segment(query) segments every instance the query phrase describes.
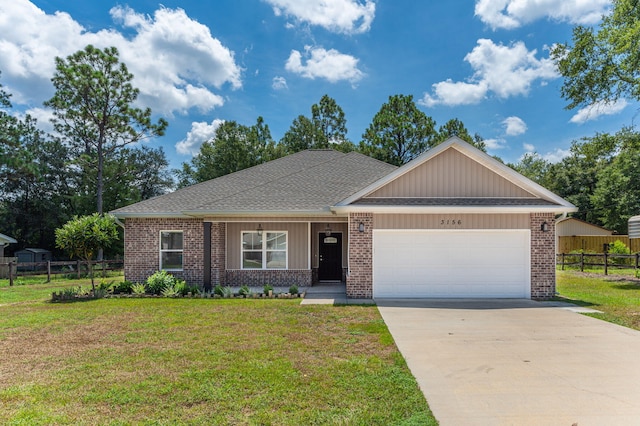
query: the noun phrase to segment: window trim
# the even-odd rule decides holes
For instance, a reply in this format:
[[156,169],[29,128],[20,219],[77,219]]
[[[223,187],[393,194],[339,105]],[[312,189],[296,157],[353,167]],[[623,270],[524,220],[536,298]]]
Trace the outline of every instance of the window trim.
[[[267,230],[263,230],[262,247],[260,250],[244,250],[243,243],[243,237],[245,233],[257,234],[257,230],[241,230],[240,235],[240,269],[249,271],[254,270],[288,270],[289,268],[288,264],[289,258],[288,254],[289,250],[289,232],[285,230]],[[270,233],[284,234],[286,247],[284,250],[267,250],[267,240],[266,236]],[[260,252],[262,255],[262,268],[244,268],[244,252]],[[285,252],[285,268],[267,268],[267,254],[271,252]]]
[[[158,235],[159,235],[159,271],[178,272],[184,270],[184,230],[160,230]],[[162,233],[181,233],[183,238],[182,239],[182,249],[162,249]],[[162,257],[163,253],[182,253],[182,267],[178,269],[176,268],[164,268],[163,266]]]

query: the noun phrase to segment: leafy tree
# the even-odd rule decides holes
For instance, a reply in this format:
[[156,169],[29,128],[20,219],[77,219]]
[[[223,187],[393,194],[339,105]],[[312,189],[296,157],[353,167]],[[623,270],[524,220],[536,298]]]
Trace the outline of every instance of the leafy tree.
[[217,128],[213,139],[203,143],[198,154],[188,163],[182,163],[182,169],[176,172],[179,179],[178,186],[183,187],[215,178],[266,162],[278,157],[280,153],[276,148],[268,127],[260,116],[254,126],[245,126],[233,121],[226,121]]
[[454,118],[447,121],[444,125],[440,126],[435,141],[435,145],[443,142],[452,136],[456,136],[465,141],[473,145],[477,148],[485,152],[486,152],[486,145],[482,138],[479,134],[471,135],[466,128],[461,120]]
[[395,95],[389,97],[388,102],[383,105],[363,135],[363,140],[360,144],[360,151],[372,157],[398,166],[406,163],[434,145],[436,139],[435,122],[432,118],[427,116],[417,108],[411,95]]
[[608,166],[599,170],[597,174],[597,180],[595,188],[590,198],[597,217],[605,227],[615,230],[621,234],[626,234],[628,226],[628,219],[640,212],[640,133],[634,132],[629,129],[624,129],[615,135],[619,150]]
[[532,152],[534,153],[525,153],[518,163],[512,164],[506,164],[510,167],[522,175],[547,188],[550,188],[552,183],[550,180],[550,171],[552,164],[543,158],[538,153]]
[[344,152],[354,151],[355,146],[348,140],[345,115],[342,109],[334,99],[325,94],[318,103],[311,106],[311,119],[299,114],[278,144],[285,154],[289,154],[309,149],[335,149]]
[[55,230],[56,240],[56,246],[65,251],[72,257],[76,257],[87,262],[93,290],[95,291],[93,266],[91,262],[100,249],[106,249],[112,246],[119,238],[115,217],[110,215],[102,215],[97,213],[88,216],[76,217],[68,222],[63,226]]
[[162,118],[154,125],[151,120],[151,110],[131,107],[140,92],[131,83],[133,76],[128,70],[125,64],[119,62],[117,49],[113,47],[101,50],[89,45],[85,49],[77,52],[64,59],[56,57],[56,71],[52,80],[56,93],[45,104],[54,110],[54,129],[61,134],[69,145],[82,152],[81,159],[96,172],[96,185],[95,194],[98,212],[103,213],[104,178],[105,162],[124,146],[137,142],[145,138],[163,135],[168,123]]
[[573,45],[565,44],[556,45],[552,50],[551,55],[565,80],[561,89],[562,96],[569,101],[568,109],[600,103],[611,103],[627,96],[640,101],[640,5],[637,0],[614,0],[612,13],[604,16],[598,29],[590,27],[578,26],[573,29]]

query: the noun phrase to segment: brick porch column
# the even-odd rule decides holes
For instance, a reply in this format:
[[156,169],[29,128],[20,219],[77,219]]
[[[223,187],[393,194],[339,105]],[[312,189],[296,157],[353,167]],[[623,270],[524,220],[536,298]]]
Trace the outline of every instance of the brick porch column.
[[[538,300],[550,299],[555,296],[556,284],[555,251],[555,215],[552,213],[531,213],[530,218],[531,240],[531,298]],[[541,230],[542,223],[545,222],[549,225],[549,229],[546,233]]]
[[211,229],[212,234],[211,239],[211,273],[212,285],[226,285],[226,223],[222,222],[213,222]]
[[[346,280],[346,292],[348,297],[353,298],[373,298],[372,287],[372,259],[373,251],[372,247],[373,213],[350,213],[349,218],[349,251],[348,255],[349,263],[349,269]],[[364,226],[364,232],[359,232],[359,226],[362,222]]]

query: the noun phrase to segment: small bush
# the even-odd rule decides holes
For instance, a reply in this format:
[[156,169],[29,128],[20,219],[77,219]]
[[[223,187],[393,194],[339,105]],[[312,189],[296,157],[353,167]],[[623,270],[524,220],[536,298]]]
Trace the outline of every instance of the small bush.
[[231,287],[227,286],[225,286],[222,291],[223,294],[221,295],[224,297],[230,297],[233,295],[233,291],[232,291]]
[[146,285],[148,291],[152,294],[161,294],[165,288],[169,287],[173,287],[176,281],[175,277],[165,271],[159,271],[147,278]]
[[297,295],[299,290],[297,286],[295,285],[291,285],[289,289],[289,293],[293,295]]
[[220,285],[216,285],[214,288],[213,292],[215,295],[224,296],[224,290],[222,286]]
[[246,296],[251,294],[251,291],[247,285],[244,285],[240,287],[238,294],[242,296]]
[[176,281],[173,287],[177,295],[178,294],[184,296],[189,292],[189,288],[184,280],[176,280]]
[[161,293],[164,297],[174,297],[179,295],[180,294],[177,290],[175,285],[169,285],[164,288]]
[[145,294],[146,292],[146,288],[144,284],[140,283],[135,283],[137,284],[133,284],[131,288],[133,294],[140,295]]
[[269,291],[273,291],[273,287],[269,284],[265,284],[263,287],[263,291],[265,295],[268,295],[269,293]]

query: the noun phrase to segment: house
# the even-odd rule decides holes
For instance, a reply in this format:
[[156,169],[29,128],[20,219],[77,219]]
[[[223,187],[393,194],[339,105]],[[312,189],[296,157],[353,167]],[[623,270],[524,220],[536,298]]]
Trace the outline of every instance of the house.
[[610,236],[614,234],[613,231],[607,229],[573,217],[566,217],[568,218],[561,219],[556,222],[556,252],[559,253],[565,252],[566,254],[575,248],[567,249],[561,249],[562,246],[560,237],[587,236]]
[[576,207],[455,136],[399,168],[354,152],[346,154],[330,150],[308,150],[112,211],[125,224],[125,275],[128,280],[141,282],[161,268],[194,284],[213,285],[310,285],[325,281],[345,281],[349,298],[470,297],[551,298],[555,293],[555,215],[575,211]]
[[16,244],[17,242],[16,240],[6,235],[0,233],[0,258],[4,258],[4,249],[10,244]]

